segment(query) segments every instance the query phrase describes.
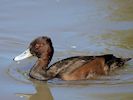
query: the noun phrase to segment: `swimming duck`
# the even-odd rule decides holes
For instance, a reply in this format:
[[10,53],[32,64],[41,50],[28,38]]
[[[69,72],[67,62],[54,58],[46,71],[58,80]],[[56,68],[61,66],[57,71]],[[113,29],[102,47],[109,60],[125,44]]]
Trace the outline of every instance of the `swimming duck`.
[[131,58],[120,58],[113,56],[115,55],[110,54],[95,56],[76,56],[67,58],[59,61],[55,63],[50,66],[48,66],[51,60],[54,53],[54,50],[51,39],[49,37],[45,36],[41,36],[32,41],[29,46],[28,49],[18,56],[14,58],[14,61],[18,61],[29,57],[31,56],[35,56],[38,58],[36,62],[29,72],[29,76],[32,78],[37,79],[35,80],[46,81],[55,78],[59,78],[63,80],[82,80],[93,79],[93,77],[101,75],[108,75],[111,71],[120,67],[124,65],[127,61],[131,60]]

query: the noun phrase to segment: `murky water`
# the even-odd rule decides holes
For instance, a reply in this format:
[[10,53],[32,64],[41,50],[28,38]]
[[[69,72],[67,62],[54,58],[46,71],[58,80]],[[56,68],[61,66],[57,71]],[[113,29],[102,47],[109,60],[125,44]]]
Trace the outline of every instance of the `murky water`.
[[5,100],[70,100],[132,100],[133,98],[133,60],[129,61],[124,68],[118,70],[109,75],[96,80],[78,81],[62,81],[57,79],[51,80],[47,82],[39,82],[34,80],[30,80],[27,75],[29,70],[35,62],[36,58],[31,58],[18,63],[12,61],[12,58],[20,53],[26,49],[31,40],[38,36],[44,35],[48,36],[52,38],[55,49],[55,53],[53,59],[51,63],[70,56],[79,55],[88,55],[99,54],[112,53],[120,57],[133,57],[133,0],[37,0],[1,0],[0,3],[0,62],[1,60],[0,69],[0,99]]

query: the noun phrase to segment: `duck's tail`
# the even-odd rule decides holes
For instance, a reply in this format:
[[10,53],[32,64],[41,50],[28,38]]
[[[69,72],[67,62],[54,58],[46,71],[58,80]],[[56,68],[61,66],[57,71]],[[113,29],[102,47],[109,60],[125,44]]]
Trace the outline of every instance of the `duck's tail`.
[[122,62],[126,62],[132,59],[133,58],[120,58],[124,61]]
[[133,58],[116,58],[116,65],[119,67],[121,67],[125,65],[125,63],[132,59]]
[[108,65],[110,70],[113,70],[120,67],[124,66],[124,64],[128,61],[132,59],[133,58],[118,58],[112,55],[112,56],[111,58],[111,54],[108,60],[107,58],[108,62],[107,60],[107,65]]

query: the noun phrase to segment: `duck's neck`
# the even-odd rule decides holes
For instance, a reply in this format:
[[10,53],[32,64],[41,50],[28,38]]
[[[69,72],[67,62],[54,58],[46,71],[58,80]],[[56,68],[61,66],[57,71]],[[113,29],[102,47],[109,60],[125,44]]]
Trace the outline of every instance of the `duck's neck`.
[[33,78],[37,79],[38,80],[47,80],[47,76],[46,69],[48,66],[49,62],[50,62],[48,58],[47,59],[43,58],[38,58],[38,59],[35,64],[30,71],[29,75]]
[[40,54],[38,59],[34,66],[32,68],[29,75],[33,78],[37,79],[38,80],[48,80],[51,76],[47,74],[47,70],[46,69],[48,68],[48,64],[49,64],[53,56],[54,50],[51,42],[50,42],[48,47],[47,45],[47,49],[45,48],[44,52],[41,54]]

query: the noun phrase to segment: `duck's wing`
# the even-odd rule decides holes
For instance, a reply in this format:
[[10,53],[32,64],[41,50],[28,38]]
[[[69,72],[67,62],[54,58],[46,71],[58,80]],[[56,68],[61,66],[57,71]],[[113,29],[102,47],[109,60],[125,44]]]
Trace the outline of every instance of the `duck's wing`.
[[[68,75],[74,72],[78,69],[83,69],[84,66],[86,66],[85,70],[89,69],[93,69],[93,70],[96,74],[103,73],[107,74],[109,70],[125,65],[123,64],[126,63],[122,61],[126,61],[121,58],[118,58],[114,56],[111,54],[106,54],[108,55],[92,56],[77,56],[64,59],[57,62],[52,65],[51,65],[49,69],[47,69],[47,75],[53,77],[53,78],[57,76],[61,77],[61,76],[65,74],[66,75]],[[86,71],[86,74],[90,72],[88,71]],[[103,70],[102,71],[98,72],[99,70]],[[83,74],[85,74],[84,72]]]
[[76,56],[74,57],[70,57],[59,61],[51,65],[47,70],[47,74],[52,75],[53,75],[54,78],[57,74],[68,73],[69,73],[74,70],[91,61],[95,59],[95,56]]

